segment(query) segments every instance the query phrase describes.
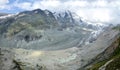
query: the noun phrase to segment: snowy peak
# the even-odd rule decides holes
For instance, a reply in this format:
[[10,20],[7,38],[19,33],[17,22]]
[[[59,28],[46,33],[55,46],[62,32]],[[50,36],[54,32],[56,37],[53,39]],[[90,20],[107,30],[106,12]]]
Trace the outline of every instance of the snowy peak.
[[69,27],[73,26],[71,27],[75,26],[79,26],[85,28],[96,30],[100,30],[106,26],[104,23],[102,23],[90,22],[83,19],[78,15],[74,12],[68,11],[64,11],[66,12],[54,13],[54,15],[56,19],[62,27]]
[[68,20],[74,23],[77,19],[78,20],[80,21],[81,20],[80,16],[79,16],[74,12],[72,12],[68,10],[69,11],[62,12],[58,12],[60,13],[55,12],[54,15],[56,18],[57,19],[61,18],[68,19],[70,19]]
[[[78,25],[81,19],[80,20],[79,16],[76,16],[76,14],[70,11],[64,11],[66,12],[62,12],[56,13],[55,11],[54,15],[56,19],[60,24],[62,26],[66,28],[67,27],[72,27]],[[79,19],[78,20],[78,18],[79,18]]]

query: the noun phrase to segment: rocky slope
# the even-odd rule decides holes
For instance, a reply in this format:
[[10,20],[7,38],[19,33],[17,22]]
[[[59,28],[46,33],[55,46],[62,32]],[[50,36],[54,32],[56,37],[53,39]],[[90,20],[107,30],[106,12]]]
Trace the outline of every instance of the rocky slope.
[[[1,51],[2,55],[0,55],[1,57],[1,61],[2,65],[0,67],[2,67],[1,69],[5,70],[3,69],[10,70],[8,69],[14,70],[29,70],[27,69],[32,70],[62,70],[60,69],[65,70],[76,70],[80,68],[80,70],[84,70],[87,65],[91,63],[91,60],[93,63],[93,59],[99,54],[103,52],[116,40],[116,36],[118,36],[119,32],[120,31],[113,30],[110,28],[104,32],[100,35],[98,36],[97,40],[90,44],[82,47],[74,47],[66,49],[60,50],[49,51],[37,50],[33,50],[17,49],[6,49],[0,48],[2,49]],[[7,62],[10,62],[10,66],[6,66],[8,65]],[[5,63],[6,59],[6,57],[8,61],[6,62]],[[106,52],[108,52],[107,50]],[[10,52],[7,52],[8,51]],[[11,68],[12,66],[12,69]]]
[[[116,35],[113,41],[110,46],[103,51],[103,52],[98,55],[96,56],[98,57],[95,57],[92,64],[91,63],[92,66],[92,68],[91,66],[89,70],[119,70],[120,69],[119,66],[120,61],[119,60],[120,56],[119,58],[120,54],[120,33],[117,34],[119,35]],[[119,24],[118,26],[113,28],[114,29],[119,31]]]

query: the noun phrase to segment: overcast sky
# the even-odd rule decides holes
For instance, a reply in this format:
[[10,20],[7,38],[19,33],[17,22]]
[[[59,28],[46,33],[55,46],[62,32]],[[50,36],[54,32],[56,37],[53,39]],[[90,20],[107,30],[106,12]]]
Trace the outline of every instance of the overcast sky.
[[39,8],[45,10],[43,9],[47,9],[53,12],[58,12],[62,11],[69,10],[73,12],[75,12],[80,16],[87,20],[91,21],[106,22],[115,22],[115,23],[119,22],[120,14],[120,0],[0,0],[0,12],[15,13],[26,10],[30,10],[37,9]]

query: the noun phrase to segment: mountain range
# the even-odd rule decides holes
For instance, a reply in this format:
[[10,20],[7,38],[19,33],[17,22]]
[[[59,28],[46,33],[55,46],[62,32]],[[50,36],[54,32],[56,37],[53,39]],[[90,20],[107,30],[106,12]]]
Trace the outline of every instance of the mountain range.
[[[36,10],[29,11],[25,11],[15,14],[9,14],[0,17],[0,27],[1,41],[1,45],[4,46],[10,47],[11,44],[11,46],[21,47],[25,48],[26,44],[25,43],[25,46],[23,41],[27,42],[27,44],[31,44],[30,42],[34,42],[35,43],[31,43],[35,46],[36,45],[34,44],[39,43],[38,45],[40,45],[40,44],[40,42],[42,47],[47,46],[56,46],[56,43],[65,42],[63,41],[69,39],[65,36],[69,35],[74,38],[72,39],[70,39],[67,44],[72,40],[76,40],[79,42],[73,42],[75,43],[71,45],[71,47],[75,44],[81,42],[81,45],[86,43],[83,41],[91,41],[96,39],[94,38],[102,31],[103,31],[103,28],[107,26],[104,24],[98,24],[96,23],[92,24],[89,22],[82,20],[78,15],[73,12],[67,11],[59,13],[55,12],[56,13],[53,13],[48,10],[34,9]],[[64,38],[60,40],[56,38],[54,38],[60,36],[55,33],[60,33],[64,34],[59,37]],[[5,44],[3,40],[5,40],[7,43],[8,41],[8,45]],[[51,37],[51,34],[52,32],[54,37],[53,37]],[[30,48],[32,48],[33,49],[31,45],[27,47]],[[53,40],[54,41],[50,43],[51,40]],[[23,43],[23,45],[18,45],[22,43]],[[57,44],[58,47],[61,44]],[[46,42],[44,45],[43,42]],[[12,44],[11,41],[8,40],[12,40]],[[38,41],[42,40],[41,41],[41,42]],[[38,48],[39,46],[36,46]],[[81,37],[78,36],[80,35]],[[96,36],[94,37],[92,36]],[[9,42],[10,44],[9,46]],[[73,32],[75,33],[72,33]],[[77,39],[78,38],[80,39]],[[89,37],[89,40],[88,39]],[[46,40],[43,40],[44,39]]]
[[[12,14],[0,13],[0,70],[108,70],[106,69],[111,70],[110,65],[113,65],[112,64],[108,62],[114,62],[114,60],[118,61],[119,57],[120,33],[120,26],[115,27],[114,25],[110,24],[95,22],[91,22],[84,19],[78,15],[74,12],[68,10],[61,12],[52,12],[48,10],[35,9],[35,10],[19,12],[20,13]],[[115,67],[112,68],[115,70]],[[114,56],[115,58],[112,57]]]

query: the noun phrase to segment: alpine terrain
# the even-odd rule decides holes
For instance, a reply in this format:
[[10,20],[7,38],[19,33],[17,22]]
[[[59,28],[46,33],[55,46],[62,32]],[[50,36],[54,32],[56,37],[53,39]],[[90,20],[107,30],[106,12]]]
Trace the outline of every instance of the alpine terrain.
[[60,12],[52,12],[48,10],[35,9],[35,10],[28,11],[24,11],[16,14],[12,14],[0,13],[0,70],[119,70],[120,68],[120,60],[119,62],[120,56],[120,30],[120,25],[115,26],[115,25],[96,22],[91,22],[84,19],[77,15],[76,13],[69,10],[64,11]]

